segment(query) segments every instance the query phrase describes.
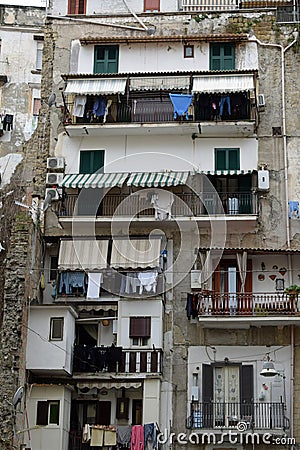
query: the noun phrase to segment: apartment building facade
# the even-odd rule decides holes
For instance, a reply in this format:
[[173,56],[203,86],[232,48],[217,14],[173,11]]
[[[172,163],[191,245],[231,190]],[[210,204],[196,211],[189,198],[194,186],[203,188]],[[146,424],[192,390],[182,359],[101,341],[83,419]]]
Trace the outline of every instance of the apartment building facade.
[[[207,10],[197,2],[160,1],[114,2],[113,11],[106,2],[52,2],[45,29],[45,56],[49,70],[42,81],[49,110],[49,149],[40,218],[43,228],[44,255],[37,298],[29,305],[26,357],[27,383],[21,401],[25,403],[24,427],[17,430],[18,443],[33,449],[48,449],[50,445],[66,450],[115,445],[122,427],[131,427],[132,435],[150,425],[163,435],[161,446],[193,447],[195,439],[205,449],[232,448],[239,450],[247,448],[246,433],[255,434],[255,447],[269,446],[263,439],[268,432],[275,438],[292,437],[299,441],[297,350],[299,315],[298,293],[287,289],[299,282],[299,204],[297,115],[299,83],[296,72],[299,64],[298,42],[293,23],[280,23],[277,8],[259,9],[260,5],[226,4]],[[232,442],[230,433],[240,432],[239,441]],[[294,12],[289,5],[281,4],[287,14]],[[177,434],[186,433],[186,445]]]

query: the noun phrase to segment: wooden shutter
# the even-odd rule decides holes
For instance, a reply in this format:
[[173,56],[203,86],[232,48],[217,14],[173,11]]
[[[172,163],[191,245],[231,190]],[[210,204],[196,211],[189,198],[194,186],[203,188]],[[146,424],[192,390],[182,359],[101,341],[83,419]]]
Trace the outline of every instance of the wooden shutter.
[[86,0],[69,0],[68,3],[68,14],[85,14],[86,12]]
[[95,46],[94,55],[94,73],[118,73],[118,55],[119,51],[118,46]]
[[245,292],[250,293],[252,293],[252,260],[247,259],[247,273],[245,283]]
[[242,365],[241,368],[241,379],[240,390],[241,390],[240,394],[241,402],[248,403],[252,402],[253,400],[253,366],[251,365]]
[[210,45],[210,70],[235,70],[235,51],[234,44],[230,43],[215,43]]
[[240,168],[240,153],[239,149],[228,149],[228,165],[227,169],[230,170],[239,170]]
[[130,320],[130,324],[129,337],[131,338],[138,337],[142,337],[149,338],[151,335],[151,317],[131,317]]
[[36,425],[38,425],[43,426],[48,425],[48,402],[46,401],[38,401],[37,404],[37,408]]
[[160,0],[144,0],[144,11],[160,11]]
[[103,172],[104,164],[104,155],[105,151],[103,150],[97,150],[95,151],[84,151],[80,152],[80,173],[83,174],[94,173],[100,171],[98,172]]
[[39,98],[34,98],[33,105],[33,115],[38,117],[39,113],[41,106],[41,99]]
[[226,149],[215,149],[215,170],[226,170]]
[[202,419],[203,427],[211,428],[213,421],[213,402],[212,404],[213,398],[213,367],[210,365],[202,364],[202,404],[203,402],[202,408],[202,412],[203,416]]

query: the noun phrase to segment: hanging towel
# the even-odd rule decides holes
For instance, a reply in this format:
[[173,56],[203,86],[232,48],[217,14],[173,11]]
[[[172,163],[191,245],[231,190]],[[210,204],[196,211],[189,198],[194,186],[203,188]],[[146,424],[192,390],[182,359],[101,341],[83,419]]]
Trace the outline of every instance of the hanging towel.
[[131,447],[130,445],[131,450],[144,450],[144,427],[141,425],[133,425],[132,428],[131,443]]
[[100,288],[101,284],[103,281],[103,275],[100,271],[100,273],[88,273],[88,283],[87,294],[87,298],[99,298],[100,294]]
[[87,96],[85,95],[76,95],[75,98],[74,102],[74,106],[73,115],[77,117],[82,117],[84,116],[84,112],[87,99]]
[[88,443],[86,442],[90,441],[91,437],[90,426],[89,424],[85,424],[85,425],[83,429],[82,443]]
[[91,439],[90,446],[97,446],[101,447],[103,446],[103,442],[104,430],[102,429],[91,428]]
[[179,116],[183,116],[185,113],[187,121],[189,117],[188,114],[188,109],[191,104],[193,97],[193,95],[176,94],[169,94],[171,100],[174,108],[174,119],[175,119]]
[[117,442],[118,445],[123,446],[129,444],[131,439],[131,427],[130,425],[126,426],[122,426],[118,425],[117,428],[116,434]]
[[155,293],[156,292],[156,288],[158,272],[154,271],[155,272],[142,272],[138,273],[138,278],[140,282],[140,290],[139,294],[141,295],[143,291],[143,287],[147,292],[150,292],[151,290]]
[[116,431],[106,430],[104,432],[104,446],[115,446],[116,444]]

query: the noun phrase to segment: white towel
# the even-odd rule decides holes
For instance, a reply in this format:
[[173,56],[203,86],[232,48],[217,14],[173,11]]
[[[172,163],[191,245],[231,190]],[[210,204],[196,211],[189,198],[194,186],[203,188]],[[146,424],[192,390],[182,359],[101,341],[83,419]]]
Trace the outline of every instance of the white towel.
[[100,288],[101,284],[103,281],[103,276],[102,272],[97,272],[99,273],[88,273],[88,281],[87,298],[99,298],[100,296]]

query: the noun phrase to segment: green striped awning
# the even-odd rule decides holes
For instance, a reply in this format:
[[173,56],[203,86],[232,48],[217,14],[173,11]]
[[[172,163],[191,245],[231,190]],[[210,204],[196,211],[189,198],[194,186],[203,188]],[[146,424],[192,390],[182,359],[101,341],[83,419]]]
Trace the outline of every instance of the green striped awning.
[[128,173],[95,173],[93,174],[69,174],[65,176],[62,182],[61,186],[68,188],[109,188],[117,186],[121,187],[128,176]]
[[146,187],[154,187],[173,186],[182,185],[186,184],[188,176],[189,176],[189,172],[144,172],[142,173],[132,173],[128,181],[127,182],[127,186]]
[[252,174],[254,170],[219,170],[215,171],[200,171],[197,173],[208,175],[230,175],[243,175]]

